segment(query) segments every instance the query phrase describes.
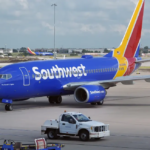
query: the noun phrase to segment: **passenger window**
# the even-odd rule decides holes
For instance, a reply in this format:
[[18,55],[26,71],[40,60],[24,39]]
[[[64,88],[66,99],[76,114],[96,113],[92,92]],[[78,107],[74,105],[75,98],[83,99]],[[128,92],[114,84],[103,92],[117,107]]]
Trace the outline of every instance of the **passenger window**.
[[77,74],[77,71],[74,71],[74,74]]
[[42,77],[42,74],[36,74],[36,77]]
[[43,77],[47,77],[47,73],[46,75],[44,72]]

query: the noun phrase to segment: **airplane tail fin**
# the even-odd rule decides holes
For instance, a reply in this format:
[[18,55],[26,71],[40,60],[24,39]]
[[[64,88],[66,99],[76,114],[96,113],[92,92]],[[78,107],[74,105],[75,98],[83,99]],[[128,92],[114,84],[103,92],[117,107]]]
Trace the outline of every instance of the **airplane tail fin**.
[[142,30],[142,26],[143,20],[144,10],[145,0],[139,0],[139,1],[134,12],[130,22],[123,39],[120,45],[117,49],[115,49],[113,53],[113,57],[119,58],[124,57],[129,58],[138,57],[140,48],[140,42]]
[[35,55],[37,55],[28,47],[27,49],[30,54]]

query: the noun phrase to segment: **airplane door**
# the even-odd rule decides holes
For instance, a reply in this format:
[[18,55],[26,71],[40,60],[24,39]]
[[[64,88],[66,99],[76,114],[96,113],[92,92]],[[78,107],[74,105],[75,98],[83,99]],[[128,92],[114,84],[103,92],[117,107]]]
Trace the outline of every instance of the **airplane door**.
[[21,67],[18,69],[20,69],[23,76],[23,85],[25,86],[29,86],[30,84],[30,77],[28,72],[26,68],[25,67]]

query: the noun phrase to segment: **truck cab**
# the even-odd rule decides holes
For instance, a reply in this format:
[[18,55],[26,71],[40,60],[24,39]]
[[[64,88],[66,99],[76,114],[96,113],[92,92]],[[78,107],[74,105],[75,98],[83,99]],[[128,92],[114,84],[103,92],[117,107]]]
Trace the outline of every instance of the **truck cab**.
[[42,134],[47,134],[47,135],[49,139],[58,138],[58,136],[79,136],[81,141],[86,141],[92,138],[98,139],[102,137],[109,136],[110,134],[109,127],[108,123],[107,125],[101,122],[94,121],[89,118],[81,113],[71,112],[66,112],[62,114],[61,114],[59,118],[59,120],[49,120],[45,121],[44,125],[41,126],[41,130]]

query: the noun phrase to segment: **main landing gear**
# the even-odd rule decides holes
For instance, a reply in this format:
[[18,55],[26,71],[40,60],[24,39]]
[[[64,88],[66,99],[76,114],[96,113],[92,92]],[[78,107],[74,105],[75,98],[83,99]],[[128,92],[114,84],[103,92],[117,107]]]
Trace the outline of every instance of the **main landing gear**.
[[62,103],[62,97],[60,96],[49,96],[48,99],[50,104],[55,104],[53,103],[60,104]]
[[103,105],[104,101],[104,98],[103,100],[95,103],[91,103],[91,105],[97,105],[95,104],[99,105]]
[[8,111],[12,111],[13,110],[13,106],[10,104],[6,104],[5,106],[5,110]]

